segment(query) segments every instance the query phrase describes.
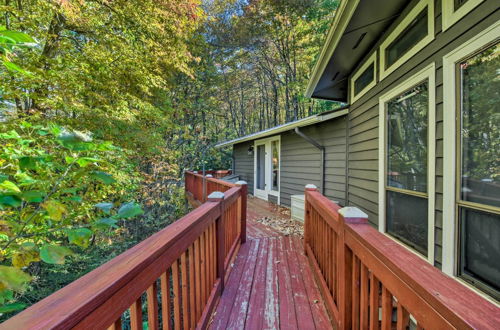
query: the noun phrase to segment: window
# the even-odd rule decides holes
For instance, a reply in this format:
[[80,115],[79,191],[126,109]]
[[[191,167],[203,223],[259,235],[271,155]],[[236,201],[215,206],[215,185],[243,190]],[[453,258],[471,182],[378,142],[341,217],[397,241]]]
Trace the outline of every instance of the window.
[[387,180],[386,184],[387,198],[386,212],[387,232],[406,243],[423,254],[427,255],[427,207],[427,165],[428,135],[427,129],[429,100],[428,89],[428,82],[426,81],[387,102],[387,150],[386,154],[387,160]]
[[[494,298],[500,300],[500,219],[500,96],[498,92],[500,85],[500,22],[498,21],[443,57],[443,108],[450,111],[443,111],[443,145],[447,146],[443,151],[443,215],[442,270],[451,276],[456,276]],[[468,5],[472,0],[468,0],[462,6]]]
[[271,142],[272,156],[272,190],[275,191],[279,191],[279,167],[280,163],[279,156],[279,141],[275,140]]
[[257,155],[256,153],[257,161],[257,185],[256,183],[257,189],[265,190],[265,162],[266,156],[265,145],[258,145],[257,148]]
[[380,79],[383,79],[421,50],[434,39],[434,0],[422,0],[415,5],[411,10],[382,43],[380,47]]
[[434,194],[435,160],[435,65],[431,64],[393,90],[380,97],[379,114],[379,151],[379,230],[385,232],[413,250],[424,256],[432,263],[434,262]]
[[375,51],[368,59],[356,72],[351,79],[351,87],[350,85],[351,93],[351,104],[357,100],[372,88],[376,85],[376,62],[377,54]]
[[354,92],[355,94],[359,94],[370,82],[374,80],[374,65],[376,65],[372,62],[369,66],[360,76],[354,83]]
[[384,56],[385,56],[385,67],[386,69],[392,65],[400,58],[406,53],[416,44],[424,38],[428,34],[427,28],[428,12],[427,8],[425,8],[392,43],[386,48]]
[[442,0],[442,6],[443,10],[442,17],[443,31],[448,29],[471,11],[482,2],[485,0]]
[[461,232],[459,242],[460,250],[459,275],[488,291],[500,301],[500,230],[500,93],[500,43],[496,42],[475,55],[457,63],[459,78],[458,88],[460,97],[458,106],[460,122],[459,129],[459,139],[458,161],[459,165],[458,206],[458,219]]

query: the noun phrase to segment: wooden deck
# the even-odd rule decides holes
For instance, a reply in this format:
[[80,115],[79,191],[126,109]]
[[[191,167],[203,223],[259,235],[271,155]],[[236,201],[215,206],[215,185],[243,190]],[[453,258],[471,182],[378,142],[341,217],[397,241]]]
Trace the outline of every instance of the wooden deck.
[[321,297],[303,248],[302,238],[295,236],[284,236],[277,231],[254,220],[262,217],[281,216],[272,204],[253,198],[249,198],[247,212],[247,242],[241,246],[239,253],[233,262],[233,266],[224,291],[210,323],[210,329],[328,329],[332,328],[329,318]]

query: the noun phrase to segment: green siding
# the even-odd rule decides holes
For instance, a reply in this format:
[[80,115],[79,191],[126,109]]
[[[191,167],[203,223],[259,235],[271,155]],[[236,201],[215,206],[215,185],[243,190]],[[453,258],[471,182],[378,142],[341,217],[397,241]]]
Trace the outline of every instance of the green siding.
[[[435,0],[435,39],[421,51],[378,84],[362,97],[351,105],[349,115],[348,196],[348,204],[360,207],[369,215],[370,222],[375,225],[378,223],[378,130],[379,96],[391,90],[423,68],[433,62],[436,66],[436,168],[435,245],[435,265],[440,268],[442,259],[442,232],[443,170],[443,80],[442,57],[492,24],[500,19],[497,0],[487,0],[443,33],[441,25],[441,0]],[[385,34],[387,36],[417,1],[412,1],[405,11]],[[372,49],[378,49],[377,45]]]
[[251,142],[246,142],[235,145],[233,147],[234,165],[235,173],[240,176],[240,180],[245,180],[248,184],[248,192],[253,195],[254,183],[254,175],[253,171],[254,165],[254,160],[253,155],[248,155],[248,148],[253,145],[253,141]]

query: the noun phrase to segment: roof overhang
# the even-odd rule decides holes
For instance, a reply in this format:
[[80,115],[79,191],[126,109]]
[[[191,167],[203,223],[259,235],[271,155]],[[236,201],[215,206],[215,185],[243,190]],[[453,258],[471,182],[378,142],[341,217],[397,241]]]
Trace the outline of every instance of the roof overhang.
[[370,52],[391,23],[397,18],[408,3],[404,0],[371,0],[367,1],[353,0],[342,0],[337,11],[323,47],[310,78],[305,95],[309,97],[347,102],[348,82],[349,77],[359,64],[362,59]]
[[220,148],[248,141],[256,140],[281,133],[291,130],[295,129],[297,127],[303,127],[319,123],[339,117],[346,115],[348,113],[348,109],[338,110],[330,111],[308,117],[281,125],[265,130],[245,136],[239,138],[224,142],[215,145],[216,148]]

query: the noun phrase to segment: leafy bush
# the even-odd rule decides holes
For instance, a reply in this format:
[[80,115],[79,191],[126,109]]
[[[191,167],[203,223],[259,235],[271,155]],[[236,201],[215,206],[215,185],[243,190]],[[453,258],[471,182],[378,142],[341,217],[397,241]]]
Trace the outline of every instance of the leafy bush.
[[2,125],[0,131],[0,314],[24,308],[24,304],[14,303],[15,293],[23,291],[30,280],[29,266],[40,262],[48,264],[63,264],[65,260],[100,240],[105,240],[129,219],[133,218],[143,213],[141,206],[132,200],[138,187],[139,176],[125,151],[114,146],[109,142],[94,140],[90,134],[61,127],[55,124],[39,125],[24,121],[17,121]]

